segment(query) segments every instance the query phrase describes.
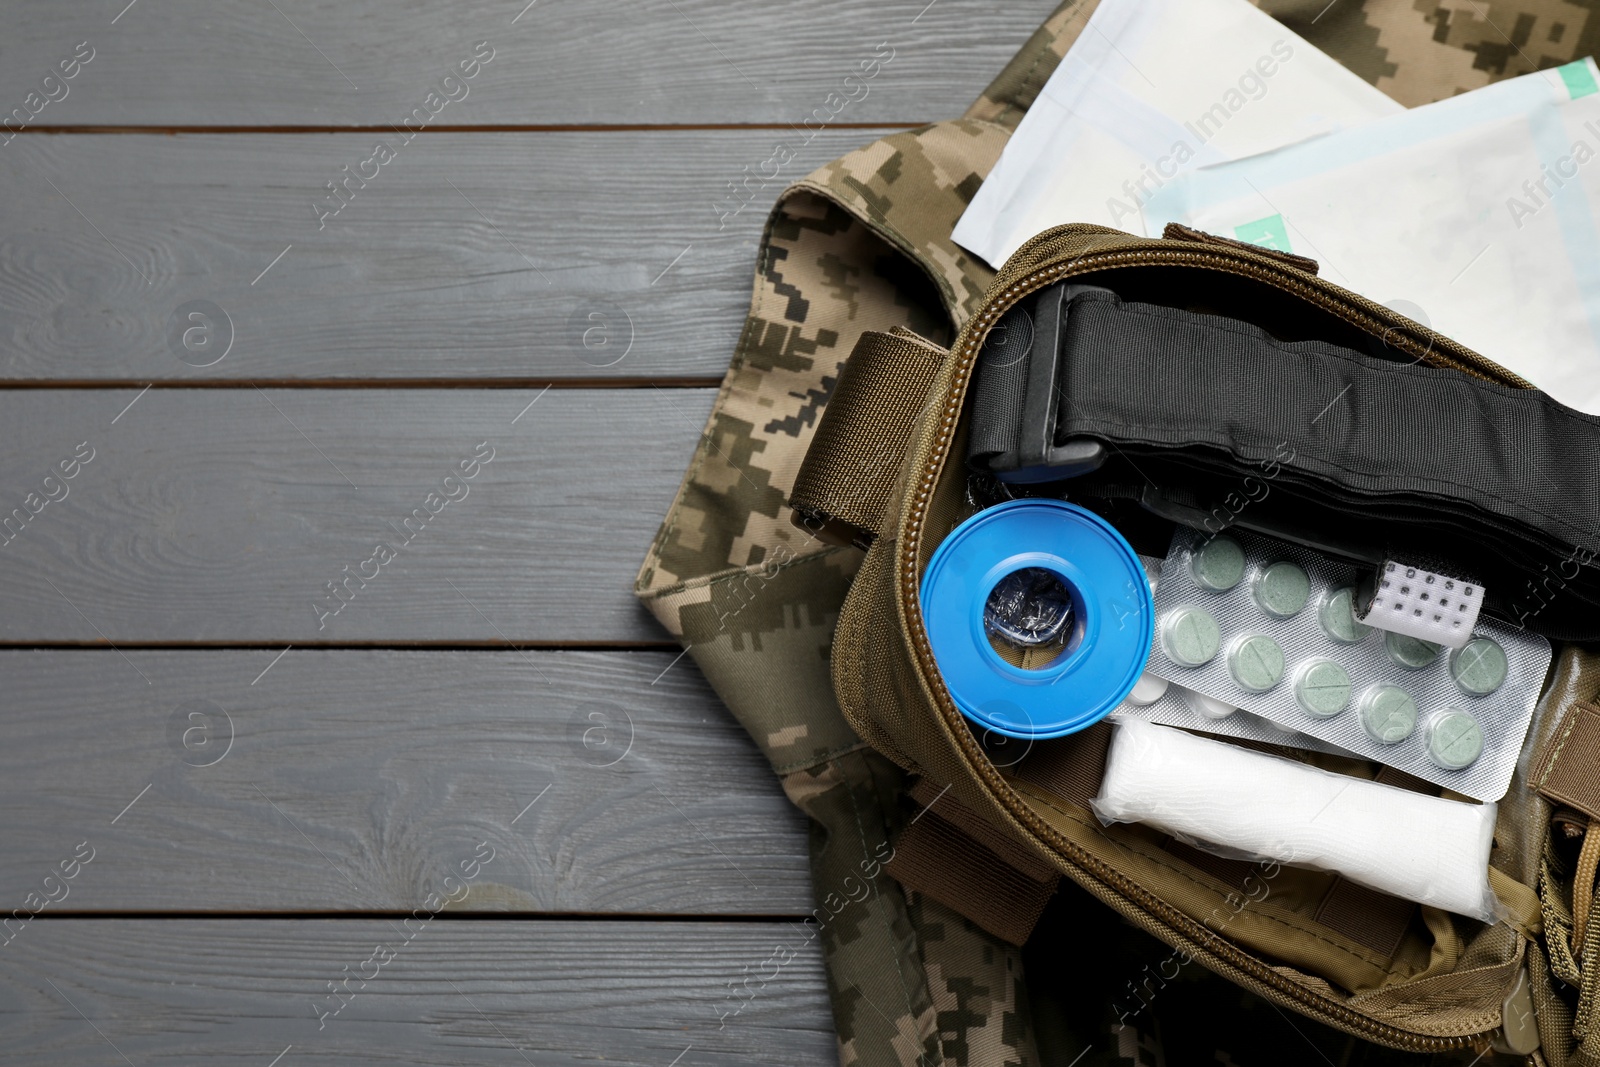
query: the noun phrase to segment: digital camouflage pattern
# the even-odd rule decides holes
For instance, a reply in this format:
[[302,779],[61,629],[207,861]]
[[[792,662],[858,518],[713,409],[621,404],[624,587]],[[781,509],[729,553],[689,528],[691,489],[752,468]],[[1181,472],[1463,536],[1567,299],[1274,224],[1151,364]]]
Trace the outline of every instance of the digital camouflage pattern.
[[[862,332],[904,326],[944,344],[981,300],[994,272],[948,240],[950,232],[1020,119],[1093,10],[1094,0],[1066,0],[961,118],[883,138],[823,167],[786,191],[772,211],[760,250],[751,307],[715,406],[677,497],[641,568],[635,592],[691,656],[773,765],[788,795],[812,818],[812,884],[844,1065],[1119,1065],[1468,1064],[1477,1053],[1424,1058],[1384,1050],[1285,1013],[1193,965],[1155,991],[1140,976],[1171,952],[1065,881],[1025,950],[1000,942],[941,905],[906,892],[882,870],[903,819],[904,774],[850,731],[835,703],[827,665],[831,635],[860,554],[822,544],[789,524],[784,502],[844,359]],[[1258,0],[1259,6],[1404,105],[1417,105],[1600,51],[1600,0]]]
[[1591,2],[1556,0],[1416,0],[1409,2],[1328,3],[1324,0],[1266,0],[1257,4],[1398,102],[1412,107],[1513,77],[1600,53],[1600,21]]

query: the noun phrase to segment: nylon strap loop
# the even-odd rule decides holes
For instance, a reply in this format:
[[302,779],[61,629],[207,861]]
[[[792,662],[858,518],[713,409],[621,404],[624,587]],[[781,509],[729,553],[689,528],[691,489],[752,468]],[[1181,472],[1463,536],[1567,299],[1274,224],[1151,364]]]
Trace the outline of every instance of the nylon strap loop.
[[1594,820],[1600,819],[1600,707],[1592,703],[1578,703],[1571,707],[1557,728],[1545,740],[1535,757],[1529,783],[1554,804],[1572,806]]
[[795,482],[790,504],[794,511],[791,522],[829,543],[867,547],[879,534],[895,482],[909,449],[910,439],[932,383],[949,351],[900,326],[888,333],[873,331],[863,333],[842,369]]
[[1059,883],[1060,875],[1051,866],[924,779],[911,795],[925,806],[895,842],[893,858],[883,868],[908,888],[925,894],[954,910],[988,932],[1014,945],[1024,945]]

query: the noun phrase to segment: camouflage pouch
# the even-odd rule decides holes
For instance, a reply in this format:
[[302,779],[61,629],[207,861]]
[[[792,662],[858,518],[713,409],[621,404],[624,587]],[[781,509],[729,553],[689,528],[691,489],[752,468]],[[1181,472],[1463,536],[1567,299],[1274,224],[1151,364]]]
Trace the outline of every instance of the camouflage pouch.
[[[1344,1062],[1408,1062],[1265,1008],[1301,1007],[1329,981],[1312,975],[1266,978],[1217,947],[1193,956],[1268,998],[1243,1001],[1195,967],[1168,978],[1172,958],[1148,933],[1174,940],[1179,929],[1085,876],[1081,884],[1130,919],[1123,924],[1059,876],[1082,874],[999,804],[1004,776],[979,777],[903,642],[894,655],[870,652],[862,619],[902,632],[892,586],[899,535],[879,539],[867,556],[791,525],[785,508],[821,414],[852,369],[845,359],[863,334],[908,331],[879,368],[937,386],[896,416],[923,439],[938,423],[925,398],[955,382],[942,345],[965,344],[995,274],[948,240],[955,221],[1094,6],[1090,0],[1068,0],[1053,14],[964,117],[884,138],[817,171],[782,194],[763,235],[750,313],[690,469],[640,572],[635,592],[686,650],[775,767],[789,796],[811,816],[815,930],[822,943],[844,1064],[1177,1063],[1191,1050],[1206,1062],[1276,1063],[1285,1044],[1309,1035]],[[1586,5],[1518,3],[1483,13],[1384,0],[1268,5],[1294,29],[1406,104],[1417,103],[1585,54],[1600,29]],[[915,885],[921,838],[947,842],[972,860],[945,875],[991,867],[1006,873],[1014,924],[997,932]],[[902,438],[851,458],[856,477],[833,497],[841,509],[891,522],[883,501],[906,502],[921,468]],[[1438,932],[1452,975],[1484,973],[1498,994],[1523,957],[1523,935],[1496,926],[1488,942]],[[1498,1027],[1500,1006],[1473,1003],[1416,1048],[1442,1048]],[[869,698],[889,700],[881,709],[865,708],[859,669],[840,691],[852,714],[841,713],[832,676],[868,661],[879,675]],[[1558,849],[1547,860],[1551,887],[1567,886],[1578,859]],[[1078,976],[1056,961],[1088,950],[1108,963]],[[1344,1007],[1323,1013],[1337,1027],[1383,1037],[1350,1022],[1368,1009]],[[909,741],[897,731],[902,713],[938,727]],[[845,595],[851,596],[857,622],[834,639]],[[1531,996],[1564,1003],[1565,989],[1535,982]],[[1520,47],[1507,48],[1495,25],[1508,25]],[[1156,1004],[1143,994],[1154,980],[1165,990]],[[1015,946],[1039,922],[1025,951]]]

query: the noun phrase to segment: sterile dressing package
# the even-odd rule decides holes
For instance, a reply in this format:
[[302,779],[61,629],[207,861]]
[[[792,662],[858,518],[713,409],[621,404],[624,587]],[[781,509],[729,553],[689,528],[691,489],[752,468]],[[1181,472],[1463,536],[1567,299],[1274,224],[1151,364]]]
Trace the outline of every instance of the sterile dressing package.
[[1231,856],[1243,852],[1264,859],[1336,872],[1371,889],[1488,922],[1495,920],[1499,904],[1487,880],[1497,805],[1449,800],[1327,771],[1148,722],[1123,720],[1116,725],[1099,796],[1092,803],[1102,822],[1141,822],[1198,844],[1224,844]]
[[1516,372],[1562,404],[1600,415],[1600,229],[1600,70],[1590,58],[1562,66],[1525,75],[1269,153],[1191,170],[1162,185],[1144,205],[1144,223],[1156,233],[1168,221],[1317,259],[1327,278],[1419,321]]
[[1190,168],[1247,156],[1330,131],[1404,111],[1398,104],[1245,0],[1100,0],[1082,34],[1051,75],[956,226],[952,239],[998,268],[1025,240],[1054,225],[1095,222],[1138,234],[1141,207],[1158,186]]
[[[1234,528],[1213,537],[1179,526],[1155,589],[1156,637],[1146,671],[1313,736],[1366,759],[1378,761],[1479,800],[1499,800],[1508,788],[1551,656],[1548,640],[1482,615],[1465,646],[1455,650],[1358,623],[1351,611],[1360,577],[1356,567],[1301,547]],[[1453,593],[1439,588],[1431,595],[1448,609]]]

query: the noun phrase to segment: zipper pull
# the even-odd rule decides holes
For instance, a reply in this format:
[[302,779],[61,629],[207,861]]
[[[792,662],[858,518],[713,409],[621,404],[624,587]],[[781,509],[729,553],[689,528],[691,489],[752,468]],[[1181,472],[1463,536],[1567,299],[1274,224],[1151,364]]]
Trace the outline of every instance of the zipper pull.
[[1265,256],[1282,264],[1312,275],[1318,275],[1319,266],[1316,260],[1296,254],[1269,249],[1237,240],[1208,233],[1175,223],[1168,223],[1163,230],[1162,239],[1185,241],[1202,244],[1221,246]]

